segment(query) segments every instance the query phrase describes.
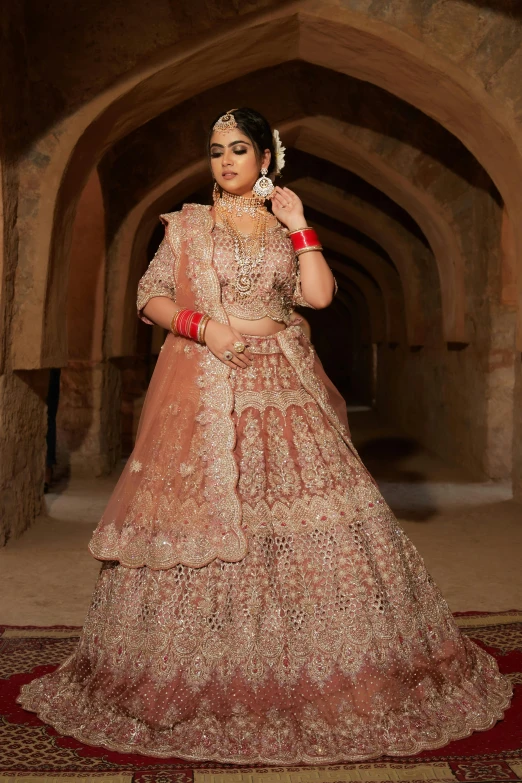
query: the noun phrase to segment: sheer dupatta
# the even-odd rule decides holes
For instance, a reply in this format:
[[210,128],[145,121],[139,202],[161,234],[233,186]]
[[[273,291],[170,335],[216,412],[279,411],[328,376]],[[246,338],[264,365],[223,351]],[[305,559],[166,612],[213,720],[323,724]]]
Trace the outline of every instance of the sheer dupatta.
[[[217,559],[233,563],[243,559],[248,550],[248,541],[242,526],[241,504],[237,491],[238,471],[234,455],[236,436],[233,419],[234,395],[229,379],[230,370],[205,347],[183,337],[169,334],[162,348],[147,394],[138,429],[136,444],[89,544],[89,550],[96,559],[115,561],[132,568],[147,566],[156,570],[169,569],[179,564],[199,568]],[[222,304],[219,282],[212,265],[213,247],[213,211],[209,206],[184,205],[181,212],[160,215],[166,228],[158,259],[153,261],[142,279],[138,293],[138,310],[153,296],[169,296],[182,306],[207,312],[218,322],[229,323]],[[352,451],[344,400],[326,375],[311,345],[298,337],[295,327],[278,332],[277,339],[305,388],[321,407]]]

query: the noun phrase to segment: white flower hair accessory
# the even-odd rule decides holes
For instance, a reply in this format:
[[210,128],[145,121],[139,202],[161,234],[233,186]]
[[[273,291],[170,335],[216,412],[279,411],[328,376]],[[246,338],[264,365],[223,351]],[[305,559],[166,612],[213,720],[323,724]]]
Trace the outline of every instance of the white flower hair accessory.
[[279,175],[284,167],[285,163],[285,159],[284,155],[286,148],[282,144],[280,138],[279,131],[275,129],[273,132],[273,138],[275,154],[276,164],[276,175]]

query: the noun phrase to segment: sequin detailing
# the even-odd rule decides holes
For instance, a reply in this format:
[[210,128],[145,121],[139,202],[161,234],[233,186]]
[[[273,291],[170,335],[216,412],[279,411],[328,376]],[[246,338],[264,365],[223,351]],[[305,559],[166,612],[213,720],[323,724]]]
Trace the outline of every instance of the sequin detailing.
[[[263,403],[231,411],[237,437],[233,452],[238,468],[243,530],[248,540],[248,552],[240,561],[228,563],[215,559],[202,569],[179,565],[172,569],[126,568],[113,562],[103,564],[77,650],[54,672],[24,685],[18,700],[62,733],[115,750],[159,756],[247,764],[311,764],[366,759],[386,755],[410,755],[493,726],[510,702],[511,683],[500,675],[495,660],[461,634],[419,556],[354,452],[350,449],[315,398],[289,405],[284,395],[302,383],[274,335],[275,353],[254,352],[255,394],[264,395]],[[178,466],[189,483],[199,470],[189,459]],[[232,391],[242,384],[240,370],[230,377]],[[266,359],[272,360],[270,374],[263,371]]]
[[[238,470],[233,451],[236,435],[232,414],[234,402],[228,367],[216,358],[206,347],[170,334],[160,355],[148,393],[133,454],[89,543],[90,553],[102,560],[117,560],[130,569],[146,566],[156,570],[171,568],[180,563],[192,567],[203,567],[216,558],[230,563],[245,557],[248,544],[241,526],[241,506],[237,490]],[[165,239],[171,247],[180,246],[176,287],[182,303],[205,311],[218,321],[226,322],[227,318],[219,299],[219,283],[211,263],[213,248],[211,228],[212,221],[208,208],[197,205],[187,205],[180,214],[161,216],[167,226]],[[132,470],[137,461],[143,465],[143,471]],[[181,241],[188,234],[190,242]]]
[[268,316],[279,322],[290,323],[292,309],[297,305],[312,307],[302,297],[298,275],[298,265],[291,242],[279,225],[268,229],[264,263],[253,268],[252,273],[252,285],[247,295],[238,296],[234,287],[237,270],[237,265],[234,254],[234,240],[224,227],[216,224],[213,231],[215,245],[213,263],[216,270],[221,288],[223,305],[228,315],[249,320],[255,320]]
[[157,296],[164,296],[176,300],[176,277],[178,272],[182,231],[180,213],[172,213],[172,225],[171,229],[161,242],[145,273],[139,281],[137,295],[137,306],[138,316],[146,323],[151,324],[153,323],[142,314],[142,310],[150,299]]
[[[170,334],[159,357],[140,424],[137,447],[109,504],[106,523],[98,527],[91,545],[103,562],[78,646],[58,669],[23,686],[17,701],[59,730],[84,742],[124,752],[241,764],[315,764],[414,754],[491,727],[509,705],[512,685],[500,672],[493,657],[462,636],[415,547],[401,529],[353,446],[334,393],[322,379],[313,348],[297,324],[269,337],[246,336],[254,359],[250,369],[231,371],[204,347]],[[190,236],[190,248],[180,250],[176,293],[186,305],[194,303],[226,321],[212,259],[212,235],[208,209],[184,208],[182,231]]]

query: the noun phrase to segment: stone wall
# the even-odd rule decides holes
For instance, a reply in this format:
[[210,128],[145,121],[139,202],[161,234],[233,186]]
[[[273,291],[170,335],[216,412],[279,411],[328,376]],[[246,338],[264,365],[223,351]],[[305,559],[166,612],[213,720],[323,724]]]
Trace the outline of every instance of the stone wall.
[[40,512],[44,481],[47,424],[46,403],[48,380],[48,370],[12,372],[7,372],[0,376],[0,546],[23,532]]
[[158,215],[203,186],[208,179],[203,130],[210,116],[227,107],[253,101],[284,129],[290,175],[300,186],[317,223],[327,231],[336,263],[346,266],[337,317],[351,318],[338,384],[352,379],[352,392],[372,399],[373,343],[379,343],[377,403],[388,417],[448,459],[457,460],[476,473],[497,478],[510,475],[512,421],[514,486],[522,498],[522,375],[518,351],[522,350],[522,128],[522,14],[515,0],[396,0],[305,0],[301,2],[203,0],[199,3],[84,0],[44,3],[7,3],[0,22],[2,237],[0,308],[0,347],[2,540],[23,530],[40,508],[46,429],[45,398],[47,367],[64,367],[60,420],[63,463],[96,473],[110,470],[119,452],[120,371],[111,359],[139,355],[132,300]]
[[120,409],[121,405],[121,381],[119,369],[111,361],[96,363],[71,360],[61,374],[60,401],[57,420],[58,441],[57,445],[58,473],[62,475],[90,475],[97,476],[108,475],[116,465],[121,453]]
[[18,200],[19,178],[16,157],[11,147],[13,139],[19,138],[22,109],[27,98],[28,84],[25,71],[27,54],[23,32],[23,9],[19,3],[3,8],[0,20],[0,92],[2,96],[2,110],[0,114],[0,546],[11,538],[19,536],[31,523],[41,510],[45,463],[46,407],[48,372],[44,370],[13,372],[10,351],[11,326],[14,314],[24,303],[14,301],[14,280],[16,267],[18,240]]
[[498,274],[500,249],[499,233],[501,212],[494,191],[476,190],[470,210],[466,275],[468,298],[468,328],[471,341],[467,344],[446,344],[440,332],[437,310],[433,308],[433,298],[426,300],[432,329],[428,341],[421,349],[412,351],[402,344],[392,350],[384,345],[379,347],[379,357],[377,406],[385,417],[444,458],[467,468],[478,477],[497,479],[510,478],[513,466],[512,442],[516,351],[514,345],[515,307],[499,304],[501,279]]

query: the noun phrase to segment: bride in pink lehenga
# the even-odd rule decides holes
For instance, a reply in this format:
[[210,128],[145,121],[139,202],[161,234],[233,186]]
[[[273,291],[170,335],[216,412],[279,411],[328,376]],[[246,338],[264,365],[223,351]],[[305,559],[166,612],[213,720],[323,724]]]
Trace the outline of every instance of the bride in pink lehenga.
[[[343,400],[326,375],[292,308],[299,304],[321,309],[330,303],[337,287],[313,231],[307,229],[300,200],[290,189],[274,187],[267,175],[283,167],[283,149],[264,117],[251,109],[235,109],[220,117],[211,127],[208,152],[215,183],[214,207],[193,204],[162,216],[166,235],[138,288],[139,316],[171,330],[160,353],[142,414],[136,445],[88,547],[103,562],[77,649],[55,671],[24,686],[17,701],[63,733],[91,745],[154,756],[246,764],[314,764],[418,753],[493,726],[510,703],[511,687],[493,658],[461,634],[414,546],[406,537],[352,445]],[[273,215],[265,207],[265,197],[271,198]]]

